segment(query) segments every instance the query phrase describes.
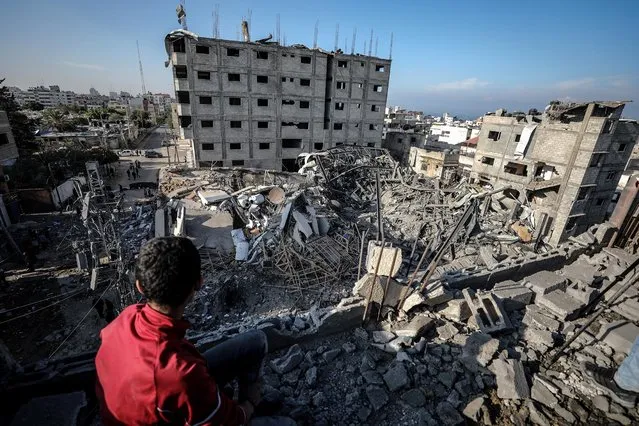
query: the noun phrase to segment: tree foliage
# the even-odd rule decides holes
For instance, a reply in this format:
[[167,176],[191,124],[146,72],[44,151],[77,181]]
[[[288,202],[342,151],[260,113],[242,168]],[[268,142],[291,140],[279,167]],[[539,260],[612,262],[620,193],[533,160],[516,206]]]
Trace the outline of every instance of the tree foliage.
[[8,88],[2,85],[5,79],[0,79],[0,110],[4,110],[7,114],[8,118],[16,144],[22,155],[26,151],[38,149],[35,143],[34,132],[35,126],[33,121],[20,111],[20,108],[12,94],[10,94]]

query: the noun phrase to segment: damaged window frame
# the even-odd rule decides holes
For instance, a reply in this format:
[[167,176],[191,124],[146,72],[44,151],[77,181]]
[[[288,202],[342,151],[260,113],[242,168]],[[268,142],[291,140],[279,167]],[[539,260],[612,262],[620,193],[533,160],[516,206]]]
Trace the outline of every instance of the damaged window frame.
[[269,58],[269,53],[268,51],[256,50],[256,59],[264,60],[268,60]]
[[499,131],[489,130],[488,132],[487,139],[494,141],[499,141],[501,138],[501,132]]
[[239,57],[240,55],[240,49],[238,48],[227,48],[226,56],[229,57]]
[[348,68],[348,61],[346,60],[338,60],[337,63],[337,68]]
[[198,44],[196,44],[195,49],[196,54],[207,54],[207,56],[210,52],[210,50],[209,46]]
[[185,65],[174,65],[174,72],[175,78],[180,79],[184,79],[188,78],[188,67]]

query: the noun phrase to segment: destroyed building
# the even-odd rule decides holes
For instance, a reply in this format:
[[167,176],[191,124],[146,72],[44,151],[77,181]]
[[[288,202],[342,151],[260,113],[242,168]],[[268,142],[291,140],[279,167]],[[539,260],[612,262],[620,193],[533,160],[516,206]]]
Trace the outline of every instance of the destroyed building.
[[484,116],[471,177],[476,181],[494,186],[511,186],[508,195],[530,206],[534,212],[534,220],[547,238],[549,243],[555,245],[569,237],[585,231],[589,226],[603,221],[619,180],[639,135],[639,126],[636,121],[620,119],[625,102],[604,102],[595,101],[587,103],[551,103],[542,114],[507,114],[502,110]]
[[380,146],[384,112],[388,91],[391,60],[372,56],[345,54],[341,51],[329,52],[317,48],[311,49],[301,45],[286,46],[266,40],[250,42],[246,31],[245,42],[199,37],[192,33],[177,30],[166,36],[166,46],[172,68],[176,94],[180,139],[191,140],[191,153],[195,164],[201,167],[220,166],[238,166],[293,171],[297,169],[297,158],[300,153],[317,151],[340,145]]
[[421,148],[411,147],[410,149],[408,163],[415,173],[426,175],[427,177],[438,178],[447,182],[451,181],[458,172],[460,154],[458,150],[430,151]]

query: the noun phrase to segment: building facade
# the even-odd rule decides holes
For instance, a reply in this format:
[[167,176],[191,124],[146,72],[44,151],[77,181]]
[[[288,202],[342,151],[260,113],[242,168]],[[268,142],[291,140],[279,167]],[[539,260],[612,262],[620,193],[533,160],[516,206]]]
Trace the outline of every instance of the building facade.
[[624,104],[620,102],[561,103],[555,102],[547,107],[543,114],[510,116],[501,109],[493,115],[484,116],[471,174],[471,178],[483,184],[489,184],[496,188],[510,184],[509,194],[530,206],[534,213],[537,232],[541,232],[550,244],[555,245],[572,235],[583,232],[592,225],[603,221],[621,175],[626,165],[639,136],[639,126],[636,121],[620,119]]
[[410,167],[418,174],[422,174],[428,177],[441,179],[448,182],[453,180],[458,173],[459,161],[460,156],[458,150],[430,151],[421,148],[411,147],[410,149],[408,162]]
[[354,144],[379,147],[381,143],[382,125],[387,96],[391,60],[367,56],[336,54],[316,49],[205,38],[194,39],[179,32],[167,36],[166,42],[173,70],[180,138],[191,141],[191,154],[194,165],[202,167],[217,166],[240,166],[279,170],[297,170],[297,158],[300,153],[316,151],[344,144]]

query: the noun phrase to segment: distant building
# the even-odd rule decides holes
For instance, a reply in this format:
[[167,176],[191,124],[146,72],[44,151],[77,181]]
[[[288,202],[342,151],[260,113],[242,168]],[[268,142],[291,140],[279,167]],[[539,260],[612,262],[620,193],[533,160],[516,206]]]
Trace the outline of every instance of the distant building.
[[415,172],[433,178],[438,178],[444,181],[452,181],[458,173],[459,159],[460,155],[458,150],[430,151],[421,148],[411,147],[409,153],[408,164]]
[[200,37],[196,40],[179,32],[174,32],[166,37],[167,49],[170,53],[176,96],[180,138],[191,141],[193,162],[200,167],[219,166],[241,166],[280,170],[297,170],[297,155],[346,144],[380,147],[382,140],[382,125],[388,89],[391,61],[377,57],[326,52],[320,49],[310,49],[299,45],[288,47],[274,43],[266,44],[215,39]]
[[401,131],[388,131],[382,144],[382,147],[388,150],[393,157],[404,164],[408,159],[409,152],[411,147],[416,147],[420,148],[424,147],[426,135],[422,133],[407,132]]
[[5,111],[0,111],[0,166],[5,165],[12,165],[18,157],[18,151],[9,122],[7,115]]
[[94,88],[90,88],[89,93],[92,96],[100,96],[100,93]]
[[464,126],[443,125],[435,124],[430,127],[429,135],[433,137],[434,140],[452,145],[458,145],[479,134],[479,129],[475,129],[470,127]]
[[639,136],[639,126],[636,121],[620,119],[624,106],[623,102],[590,102],[586,103],[555,103],[548,106],[542,115],[511,115],[502,110],[484,116],[471,175],[472,180],[497,188],[510,184],[508,195],[523,202],[532,209],[537,230],[547,237],[550,244],[555,245],[572,235],[580,233],[592,225],[603,221],[621,175]]

